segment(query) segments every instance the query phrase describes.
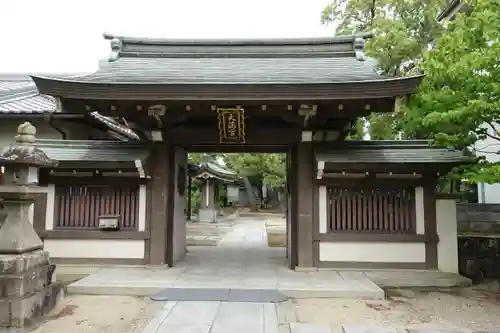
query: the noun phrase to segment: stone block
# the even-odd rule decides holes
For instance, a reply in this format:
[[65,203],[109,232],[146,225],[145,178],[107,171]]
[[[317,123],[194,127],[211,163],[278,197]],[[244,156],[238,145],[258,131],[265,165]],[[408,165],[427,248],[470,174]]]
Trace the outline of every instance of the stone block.
[[50,266],[49,261],[48,252],[44,251],[38,251],[30,253],[17,255],[5,255],[0,257],[0,281],[2,288],[0,288],[0,298],[23,297],[24,295],[31,294],[42,289],[48,284],[47,275]]
[[49,264],[49,253],[46,251],[35,251],[27,253],[16,255],[0,255],[0,275],[9,275],[21,273],[29,270],[40,265]]
[[23,273],[0,276],[0,280],[3,286],[0,290],[0,297],[22,297],[25,295],[33,293],[44,288],[47,284],[47,274],[49,267],[48,263],[45,265],[33,268]]
[[10,301],[6,299],[0,299],[0,327],[8,327],[10,324]]
[[34,293],[21,298],[13,298],[0,300],[0,309],[8,311],[0,313],[0,327],[16,327],[14,328],[28,327],[33,325],[37,322],[45,315],[49,313],[58,303],[62,299],[64,292],[63,284],[57,283],[44,288]]

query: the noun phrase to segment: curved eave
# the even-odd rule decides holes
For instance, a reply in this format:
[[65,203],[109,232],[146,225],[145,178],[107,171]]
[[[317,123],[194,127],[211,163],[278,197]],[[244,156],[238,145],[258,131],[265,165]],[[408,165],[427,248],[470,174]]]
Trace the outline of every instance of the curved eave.
[[[191,176],[192,178],[201,179],[216,179],[224,182],[228,182],[229,183],[238,181],[238,179],[237,177],[233,178],[229,177],[224,177],[220,175],[214,173],[210,173],[205,171],[206,172],[199,172]],[[209,175],[207,176],[209,177],[203,177],[201,176],[205,174]]]
[[240,177],[236,175],[232,175],[224,174],[217,172],[214,170],[203,165],[201,167],[194,172],[191,173],[191,177],[194,178],[204,178],[199,176],[205,174],[211,177],[208,178],[214,178],[227,182],[232,182],[236,181],[240,179]]
[[417,76],[348,82],[303,83],[299,84],[275,83],[249,84],[226,84],[214,83],[192,84],[138,83],[132,82],[128,83],[87,82],[69,79],[52,78],[36,76],[32,77],[40,93],[68,99],[109,100],[163,100],[167,101],[214,100],[321,100],[382,98],[406,95],[416,91],[424,75]]

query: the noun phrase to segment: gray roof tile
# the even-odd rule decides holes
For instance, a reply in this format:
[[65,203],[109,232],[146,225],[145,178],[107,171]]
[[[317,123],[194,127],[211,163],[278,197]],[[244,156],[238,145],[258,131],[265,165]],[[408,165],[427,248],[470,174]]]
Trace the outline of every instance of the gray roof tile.
[[101,61],[99,70],[95,73],[77,77],[51,76],[55,79],[76,82],[108,83],[185,84],[315,84],[345,82],[380,81],[387,79],[377,73],[375,60],[362,57],[364,42],[361,36],[341,36],[328,38],[248,40],[165,40],[141,38],[121,37],[106,35],[105,38],[111,39],[112,55],[108,61]]
[[361,62],[352,57],[340,57],[320,58],[314,57],[292,58],[198,58],[121,58],[102,67],[93,74],[72,79],[85,82],[120,83],[190,84],[250,84],[254,83],[263,84],[322,83],[351,82],[369,80],[384,80],[375,70],[375,62],[371,58]]
[[[56,111],[55,100],[52,96],[39,94],[35,84],[31,78],[25,74],[0,74],[0,114],[29,114],[52,113]],[[134,140],[140,140],[139,136],[132,130],[110,118],[102,115],[97,112],[93,112],[89,115],[114,131],[127,137]],[[70,77],[69,73],[66,77]]]
[[21,114],[42,113],[51,113],[55,111],[55,104],[54,100],[51,96],[41,95],[37,93],[17,94],[10,98],[5,97],[4,99],[0,101],[0,113],[17,113]]
[[2,74],[0,77],[0,113],[42,113],[55,111],[55,103],[53,97],[39,94],[37,89],[34,83],[29,76],[18,74]]
[[456,163],[469,161],[471,159],[465,156],[461,151],[439,147],[433,147],[426,141],[371,141],[367,142],[357,141],[347,142],[341,147],[318,151],[316,155],[316,160],[331,163],[345,164],[360,163],[365,163],[369,164],[378,163]]
[[150,151],[149,147],[143,144],[118,141],[98,141],[76,140],[36,140],[35,146],[41,149],[51,158],[62,162],[133,162],[136,160],[144,161],[148,156]]

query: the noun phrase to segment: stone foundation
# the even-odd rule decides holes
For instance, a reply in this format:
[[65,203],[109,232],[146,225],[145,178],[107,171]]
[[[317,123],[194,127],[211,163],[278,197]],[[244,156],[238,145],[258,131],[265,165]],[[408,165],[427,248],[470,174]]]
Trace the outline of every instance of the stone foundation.
[[48,252],[44,251],[36,251],[18,255],[0,255],[0,327],[14,327],[19,328],[33,325],[57,305],[58,301],[63,297],[63,286],[60,284],[51,284],[49,271],[51,268]]

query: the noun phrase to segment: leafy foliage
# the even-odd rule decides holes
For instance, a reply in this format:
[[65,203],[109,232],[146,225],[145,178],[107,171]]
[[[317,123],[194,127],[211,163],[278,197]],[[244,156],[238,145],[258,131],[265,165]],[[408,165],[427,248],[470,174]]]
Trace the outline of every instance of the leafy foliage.
[[286,155],[282,154],[263,154],[259,153],[239,154],[224,154],[223,159],[226,165],[241,175],[250,177],[257,178],[262,182],[270,185],[275,188],[278,187],[283,186],[286,176]]
[[188,161],[191,163],[195,164],[199,164],[205,160],[212,161],[217,161],[222,158],[223,158],[223,154],[217,153],[189,153],[188,156]]
[[[448,26],[448,31],[437,40],[435,46],[426,53],[421,65],[426,75],[421,85],[419,93],[409,98],[405,118],[404,130],[409,137],[426,138],[434,139],[436,143],[461,149],[472,149],[471,153],[488,154],[499,154],[500,146],[500,29],[500,2],[493,0],[479,0],[475,3],[473,12],[466,14],[458,14]],[[500,163],[490,163],[483,159],[476,164],[463,169],[461,174],[471,182],[483,182],[494,183],[500,181]]]
[[[380,73],[390,76],[402,76],[415,73],[422,60],[422,56],[424,52],[442,30],[435,18],[447,0],[333,0],[333,2],[322,11],[321,20],[323,24],[336,24],[336,35],[373,31],[375,37],[367,41],[365,51],[367,55],[377,59]],[[368,131],[372,139],[392,139],[396,138],[401,129],[401,120],[404,115],[400,114],[393,115],[372,113],[367,119],[370,124]],[[363,132],[358,132],[354,137],[362,138]],[[355,131],[361,131],[364,127],[356,126]]]

